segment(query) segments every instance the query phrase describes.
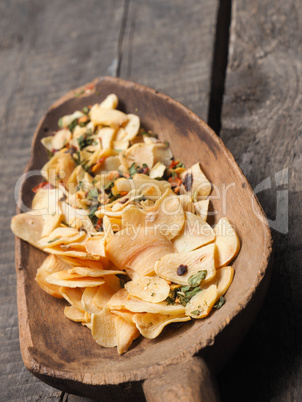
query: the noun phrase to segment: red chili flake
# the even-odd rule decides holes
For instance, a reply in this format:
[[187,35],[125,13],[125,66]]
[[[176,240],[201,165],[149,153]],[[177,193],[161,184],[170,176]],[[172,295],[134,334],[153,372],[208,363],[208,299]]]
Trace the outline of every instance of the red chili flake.
[[94,89],[95,85],[93,83],[91,84],[86,86],[85,89],[86,90],[90,90]]
[[87,116],[83,116],[78,119],[78,123],[85,123],[88,119],[88,117]]
[[121,204],[124,204],[130,199],[126,198],[123,200],[122,200],[117,201]]
[[170,177],[168,180],[172,187],[177,187],[181,185],[182,183],[181,179],[178,177]]
[[170,169],[174,169],[172,168],[176,167],[179,162],[180,161],[175,161],[173,160],[170,165],[169,168]]
[[106,158],[107,157],[103,157],[99,159],[96,163],[91,169],[92,172],[94,172],[102,165]]
[[177,274],[178,276],[182,276],[186,274],[188,270],[188,269],[187,265],[185,265],[181,264],[177,269]]
[[40,189],[44,188],[42,189],[51,189],[54,187],[48,182],[43,182],[36,186],[31,190],[35,193],[37,193]]
[[102,227],[102,219],[98,219],[98,220],[95,227],[96,230],[100,230]]
[[149,172],[149,168],[147,167],[141,167],[137,169],[137,173],[142,174],[148,174]]

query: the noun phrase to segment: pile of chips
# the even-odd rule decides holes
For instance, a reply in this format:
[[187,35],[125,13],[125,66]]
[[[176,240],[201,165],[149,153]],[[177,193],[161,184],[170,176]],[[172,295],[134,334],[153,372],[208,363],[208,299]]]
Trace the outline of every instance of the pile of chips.
[[42,140],[50,158],[41,171],[46,181],[33,189],[35,193],[31,211],[13,217],[11,227],[15,235],[49,254],[37,272],[36,281],[45,292],[57,298],[64,298],[70,304],[63,309],[66,317],[89,328],[95,341],[103,347],[117,347],[118,353],[123,354],[139,335],[152,339],[158,336],[167,324],[205,318],[213,308],[220,308],[225,302],[224,296],[233,279],[234,271],[229,264],[239,251],[240,245],[238,237],[227,219],[223,217],[213,229],[207,222],[209,203],[208,197],[212,187],[198,163],[187,169],[181,161],[174,159],[169,143],[160,141],[157,135],[140,127],[140,120],[138,116],[117,110],[118,100],[116,95],[111,94],[100,104],[96,104],[62,117],[58,123],[60,130]]

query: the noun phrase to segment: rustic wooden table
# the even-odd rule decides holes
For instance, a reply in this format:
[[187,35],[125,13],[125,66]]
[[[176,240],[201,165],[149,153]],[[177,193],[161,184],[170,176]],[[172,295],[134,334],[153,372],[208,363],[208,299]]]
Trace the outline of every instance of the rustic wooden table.
[[15,211],[14,187],[29,157],[32,136],[39,119],[54,100],[69,90],[102,75],[118,76],[150,86],[173,97],[190,108],[212,126],[232,152],[253,187],[271,177],[271,188],[265,183],[259,198],[274,227],[275,258],[272,280],[264,305],[256,321],[233,358],[218,376],[218,380],[222,401],[302,401],[302,347],[302,275],[298,265],[302,259],[301,228],[302,180],[301,89],[302,55],[301,40],[302,5],[300,0],[232,0],[113,0],[109,1],[87,0],[27,0],[2,0],[0,4],[0,93],[1,143],[0,178],[2,187],[1,198],[0,266],[1,270],[0,293],[0,382],[1,400],[20,400],[89,401],[72,395],[63,394],[39,381],[24,368],[19,349],[14,260],[14,239],[9,230],[10,219]]

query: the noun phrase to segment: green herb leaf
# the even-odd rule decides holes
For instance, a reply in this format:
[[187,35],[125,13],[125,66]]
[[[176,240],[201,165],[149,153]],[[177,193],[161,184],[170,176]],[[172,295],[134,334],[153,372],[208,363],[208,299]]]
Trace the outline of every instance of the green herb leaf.
[[222,295],[213,307],[216,309],[219,309],[223,306],[225,302],[225,299]]
[[133,177],[135,173],[136,174],[137,173],[136,164],[134,163],[133,162],[129,169],[129,173],[131,177]]
[[164,143],[166,146],[167,147],[171,146],[170,145],[168,141],[166,140],[165,139]]
[[87,115],[88,115],[89,111],[89,109],[86,105],[82,110],[83,113]]
[[77,118],[75,119],[68,125],[68,128],[72,133],[75,128],[77,124],[78,120]]
[[98,198],[99,194],[98,190],[96,189],[98,188],[93,187],[95,188],[90,189],[88,193],[87,198],[89,200],[94,200],[92,199]]
[[199,286],[198,286],[193,289],[194,290],[188,291],[186,292],[185,295],[188,299],[190,299],[202,290]]
[[47,149],[46,149],[49,160],[53,157],[54,153],[50,151]]
[[48,241],[48,243],[52,243],[58,240],[59,240],[60,237],[57,237],[53,239]]
[[61,128],[63,128],[63,118],[61,117],[58,121],[58,126]]
[[85,90],[83,89],[78,92],[76,92],[75,91],[74,96],[77,97],[81,95],[84,94]]
[[189,277],[188,282],[192,287],[194,287],[198,286],[203,279],[205,279],[205,278],[207,274],[207,270],[202,270],[197,273]]
[[97,205],[93,205],[89,210],[89,212],[88,217],[92,220],[94,218],[95,214],[96,210],[97,212],[98,207]]
[[195,310],[190,313],[191,314],[197,316],[201,314],[203,310],[204,309],[199,309],[201,310]]
[[174,168],[174,169],[179,168],[185,168],[185,166],[183,162],[178,162],[178,163]]
[[151,294],[151,297],[154,297],[155,295],[155,293],[153,291]]

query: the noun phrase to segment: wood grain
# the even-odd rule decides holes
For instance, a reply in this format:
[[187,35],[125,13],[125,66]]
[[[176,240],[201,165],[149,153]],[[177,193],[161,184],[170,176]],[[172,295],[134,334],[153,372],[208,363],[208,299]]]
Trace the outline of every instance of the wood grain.
[[219,0],[190,0],[185,2],[181,0],[168,0],[138,1],[128,1],[127,22],[122,44],[121,64],[119,71],[119,76],[159,90],[185,105],[191,110],[199,115],[202,119],[206,120],[208,111],[211,80],[211,72],[217,13]]
[[[302,314],[301,235],[302,169],[301,101],[302,51],[301,30],[302,14],[301,1],[257,1],[233,0],[231,39],[222,121],[222,139],[230,149],[254,188],[269,176],[272,181],[272,188],[257,194],[269,218],[275,221],[277,204],[277,194],[281,195],[280,191],[288,191],[288,229],[283,233],[273,230],[275,253],[272,281],[266,301],[257,321],[237,353],[219,377],[222,395],[225,401],[238,400],[249,390],[249,397],[244,400],[270,401],[300,401],[302,397],[302,351],[301,347],[302,331],[301,322]],[[274,174],[288,167],[288,180],[283,172],[283,184]]]
[[0,119],[1,123],[0,136],[0,178],[1,182],[0,217],[1,227],[0,238],[1,262],[0,260],[1,276],[0,291],[1,296],[0,349],[0,387],[2,400],[30,400],[34,401],[42,399],[59,400],[61,392],[46,385],[30,374],[25,368],[20,354],[19,343],[16,291],[16,282],[14,268],[14,238],[9,229],[10,217],[15,214],[16,205],[14,195],[15,184],[22,173],[29,158],[32,136],[41,117],[52,102],[60,95],[99,74],[106,74],[115,56],[121,19],[123,12],[123,1],[114,1],[100,3],[96,0],[91,0],[87,3],[80,1],[64,1],[64,8],[61,1],[31,1],[13,0],[0,2],[1,23],[0,28]]
[[[0,138],[0,173],[2,192],[0,203],[0,223],[5,230],[0,232],[1,268],[2,278],[0,286],[1,294],[0,353],[1,357],[0,386],[4,400],[36,400],[41,399],[60,400],[60,392],[47,386],[35,378],[24,368],[19,349],[14,263],[14,237],[9,231],[10,217],[15,214],[14,186],[28,161],[33,133],[42,115],[52,102],[65,92],[86,82],[98,75],[117,75],[116,62],[121,59],[120,75],[145,83],[170,94],[205,117],[208,106],[207,98],[216,14],[217,1],[210,0],[181,2],[166,2],[167,6],[152,2],[113,0],[109,2],[93,0],[86,2],[78,0],[53,1],[39,0],[13,0],[0,2],[1,23],[0,28],[0,119],[1,123]],[[131,58],[133,68],[131,74],[127,63]],[[77,398],[64,394],[61,398]],[[173,32],[169,37],[165,37],[168,31]],[[169,58],[164,57],[170,48]],[[147,47],[141,39],[143,34]],[[127,16],[127,2],[130,10]],[[182,38],[184,30],[186,42]],[[134,8],[136,15],[134,23]],[[202,18],[202,24],[197,23]]]

